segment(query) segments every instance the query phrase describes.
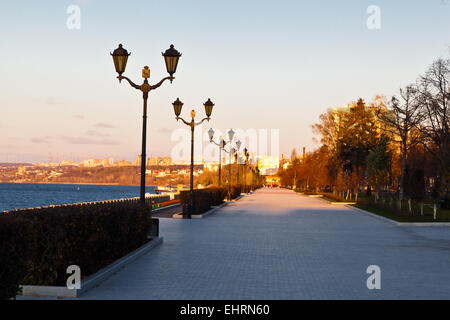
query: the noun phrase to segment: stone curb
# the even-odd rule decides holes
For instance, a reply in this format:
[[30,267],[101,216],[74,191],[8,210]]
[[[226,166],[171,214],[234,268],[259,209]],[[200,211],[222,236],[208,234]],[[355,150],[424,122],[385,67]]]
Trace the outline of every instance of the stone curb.
[[377,215],[365,210],[349,205],[345,205],[346,207],[360,212],[380,220],[387,222],[396,226],[403,227],[450,227],[450,222],[400,222],[384,217]]
[[217,206],[212,206],[211,209],[204,213],[200,215],[195,215],[191,217],[194,219],[200,219],[212,214],[213,213],[221,208],[222,208],[228,205],[229,203],[230,202],[225,202]]
[[[239,200],[245,196],[247,194],[241,194],[241,195],[237,197],[237,198],[230,201],[226,201],[223,203],[217,206],[212,206],[211,209],[206,212],[199,215],[192,215],[192,219],[201,219],[207,216],[224,207],[231,203]],[[181,219],[183,218],[182,214],[183,213],[173,214],[172,218],[177,219]]]
[[[201,219],[213,213],[217,210],[229,204],[230,202],[227,201],[217,206],[215,206],[211,207],[211,209],[199,215],[192,215],[192,219]],[[182,213],[178,213],[173,215],[172,218],[177,219],[182,219],[183,217]]]
[[118,271],[163,242],[163,237],[157,237],[146,244],[119,259],[102,269],[98,271],[81,282],[81,289],[68,289],[67,287],[59,286],[42,286],[26,285],[22,286],[22,296],[35,297],[56,297],[77,298],[87,291],[97,286]]

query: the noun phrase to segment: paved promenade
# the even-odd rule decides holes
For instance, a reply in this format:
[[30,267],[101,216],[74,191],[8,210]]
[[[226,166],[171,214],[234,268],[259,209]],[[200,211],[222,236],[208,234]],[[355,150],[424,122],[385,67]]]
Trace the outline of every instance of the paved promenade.
[[[340,205],[332,205],[322,200],[299,195],[287,190],[277,189],[262,189],[231,204],[204,219],[183,220],[179,219],[160,219],[160,232],[164,239],[164,243],[126,267],[96,288],[84,294],[81,298],[88,299],[417,299],[450,299],[450,227],[399,227]],[[366,286],[366,268],[370,265],[378,265],[381,269],[381,290],[368,290]]]

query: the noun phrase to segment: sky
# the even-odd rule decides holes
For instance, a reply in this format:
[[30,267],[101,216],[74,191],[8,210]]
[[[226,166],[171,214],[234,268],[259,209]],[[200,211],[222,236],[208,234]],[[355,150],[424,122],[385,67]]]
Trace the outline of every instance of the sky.
[[[237,129],[245,145],[255,152],[280,156],[305,146],[309,152],[315,148],[311,126],[327,108],[348,104],[360,97],[370,102],[378,93],[388,97],[398,92],[399,88],[415,81],[436,58],[449,56],[450,40],[450,0],[344,1],[258,1],[254,0],[240,1],[199,0],[185,1],[125,1],[85,0],[23,1],[0,1],[0,162],[40,162],[111,157],[115,159],[134,160],[140,152],[142,129],[142,94],[124,82],[118,82],[110,53],[121,43],[131,53],[125,74],[137,83],[142,83],[141,70],[147,64],[151,70],[150,84],[155,83],[167,76],[162,54],[172,43],[182,54],[173,84],[167,82],[149,94],[147,148],[148,156],[174,155],[181,145],[188,148],[189,128],[175,120],[171,103],[178,97],[184,102],[182,116],[187,118],[191,109],[196,109],[199,121],[204,115],[203,103],[209,98],[215,103],[211,121],[197,128],[196,153],[216,151],[207,141],[207,131],[211,126],[224,135],[229,128]],[[367,21],[374,15],[366,11],[371,4],[379,7],[379,29],[368,28]],[[80,9],[79,28],[68,28],[67,23],[74,11],[66,12],[73,4]],[[242,132],[257,133],[258,142],[247,140]]]

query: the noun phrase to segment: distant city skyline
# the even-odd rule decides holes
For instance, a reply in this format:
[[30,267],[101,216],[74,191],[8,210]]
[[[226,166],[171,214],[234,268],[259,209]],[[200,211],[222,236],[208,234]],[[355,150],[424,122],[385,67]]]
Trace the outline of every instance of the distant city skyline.
[[[155,83],[167,75],[161,53],[173,43],[182,54],[174,81],[151,93],[149,99],[148,142],[147,151],[149,156],[169,156],[178,143],[171,138],[176,130],[185,130],[174,118],[171,103],[178,97],[185,103],[182,113],[185,117],[193,107],[199,115],[203,115],[202,103],[209,97],[216,105],[210,122],[202,127],[204,149],[209,153],[206,131],[211,127],[226,131],[229,127],[260,130],[279,130],[278,156],[289,156],[293,147],[299,152],[304,145],[308,152],[315,148],[311,126],[326,109],[342,106],[362,98],[368,102],[379,93],[389,97],[401,87],[415,81],[437,57],[449,57],[450,2],[438,0],[428,1],[285,1],[275,2],[255,1],[155,1],[117,2],[111,1],[73,0],[69,1],[7,1],[0,3],[2,17],[0,24],[2,58],[0,62],[2,81],[0,128],[0,162],[47,162],[50,154],[61,155],[60,161],[110,157],[132,161],[140,151],[141,133],[142,99],[140,93],[118,83],[110,54],[121,42],[131,53],[125,75],[140,83],[142,67],[149,64],[151,71],[150,83]],[[368,9],[373,4],[380,8],[381,28],[374,30],[367,27]],[[67,22],[71,14],[67,11],[70,5],[78,6],[81,14],[80,29],[68,29]]]

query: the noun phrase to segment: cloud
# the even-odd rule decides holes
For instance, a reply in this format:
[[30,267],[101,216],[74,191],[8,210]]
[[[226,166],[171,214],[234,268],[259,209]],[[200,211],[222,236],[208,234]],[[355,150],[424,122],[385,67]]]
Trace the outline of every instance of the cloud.
[[74,118],[82,120],[85,119],[85,116],[80,114],[76,115],[73,115],[73,119]]
[[44,143],[50,143],[51,137],[47,136],[45,137],[38,137],[32,138],[29,140],[33,143],[39,143],[37,144]]
[[160,133],[167,134],[172,132],[172,130],[167,128],[159,128],[157,132]]
[[0,148],[3,149],[14,149],[18,147],[14,145],[13,145],[0,145]]
[[101,145],[116,145],[121,144],[117,141],[108,139],[99,139],[101,140],[83,137],[63,137],[63,138],[67,143],[72,144],[82,144]]
[[115,126],[110,124],[104,123],[97,123],[93,126],[99,128],[115,128]]
[[55,99],[54,97],[48,97],[47,99],[46,97],[45,103],[48,105],[54,106],[57,105],[63,105],[64,103]]
[[110,136],[110,134],[101,133],[101,132],[94,130],[88,130],[87,132],[86,130],[86,135],[92,136],[96,136],[105,137]]

